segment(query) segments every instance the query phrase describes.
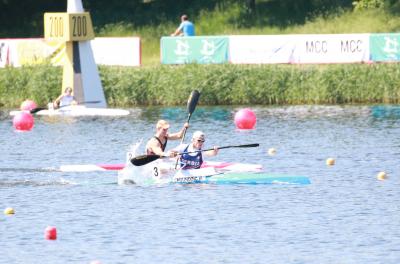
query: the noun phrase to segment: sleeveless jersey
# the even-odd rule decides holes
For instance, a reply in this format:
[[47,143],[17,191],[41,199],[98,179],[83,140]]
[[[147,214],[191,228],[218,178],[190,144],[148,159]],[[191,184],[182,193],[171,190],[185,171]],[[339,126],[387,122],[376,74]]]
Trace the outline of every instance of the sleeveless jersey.
[[[160,143],[162,151],[164,151],[166,148],[167,143],[168,139],[167,137],[166,140],[164,144],[163,145],[161,141],[158,137],[154,136],[153,138],[154,138]],[[146,149],[147,156],[148,155],[155,155],[155,153],[148,149]]]
[[[180,164],[181,168],[185,170],[188,169],[196,169],[200,168],[203,162],[202,153],[200,152],[196,152],[198,153],[186,154],[182,154],[180,158]],[[187,145],[183,152],[187,152],[189,147],[189,145]]]
[[75,98],[71,95],[66,95],[62,97],[60,101],[60,106],[64,106],[71,105],[71,104],[74,99]]

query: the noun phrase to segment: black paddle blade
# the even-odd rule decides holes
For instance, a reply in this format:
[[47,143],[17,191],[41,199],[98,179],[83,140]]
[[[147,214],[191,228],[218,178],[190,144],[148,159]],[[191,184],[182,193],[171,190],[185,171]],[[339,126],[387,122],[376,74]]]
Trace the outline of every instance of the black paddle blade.
[[36,107],[38,108],[34,108],[30,110],[30,113],[33,114],[38,112],[42,110],[47,110],[47,108],[43,107]]
[[187,106],[187,110],[189,114],[192,114],[194,111],[198,102],[200,96],[200,92],[197,90],[193,90],[188,100]]
[[257,143],[253,144],[249,144],[236,146],[237,147],[243,148],[250,147],[259,147],[259,144]]
[[135,157],[130,160],[133,165],[137,166],[141,166],[147,164],[160,158],[162,156],[158,155],[143,155]]

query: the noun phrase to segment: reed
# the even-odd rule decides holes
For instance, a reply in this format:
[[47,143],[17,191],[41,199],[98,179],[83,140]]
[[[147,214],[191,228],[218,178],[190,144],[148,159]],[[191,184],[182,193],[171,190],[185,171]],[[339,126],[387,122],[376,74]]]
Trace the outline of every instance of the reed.
[[[387,103],[400,103],[400,64],[356,64],[334,65],[205,65],[190,64],[182,66],[163,66],[138,68],[101,66],[99,70],[108,103],[112,106],[124,107],[154,105],[185,105],[188,95],[193,89],[197,89],[203,93],[199,104],[208,105],[235,105],[316,104],[364,104]],[[18,107],[22,101],[29,98],[35,100],[38,104],[43,105],[56,98],[61,91],[61,67],[43,66],[0,69],[0,107]]]

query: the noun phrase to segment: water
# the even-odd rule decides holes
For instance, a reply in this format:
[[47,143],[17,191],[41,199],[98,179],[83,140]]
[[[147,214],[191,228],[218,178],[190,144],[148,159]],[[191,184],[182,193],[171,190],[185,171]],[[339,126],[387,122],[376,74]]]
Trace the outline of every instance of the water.
[[[25,134],[13,131],[11,120],[5,110],[0,116],[0,210],[13,206],[16,214],[12,216],[0,215],[0,263],[89,263],[95,259],[105,263],[400,263],[400,212],[399,204],[400,116],[391,108],[379,108],[377,112],[372,107],[296,106],[297,107],[254,108],[258,119],[256,130],[236,131],[232,120],[235,107],[198,107],[193,115],[187,137],[200,128],[208,135],[204,147],[260,143],[259,148],[221,150],[218,156],[209,160],[259,163],[270,173],[308,176],[312,183],[308,185],[171,185],[151,186],[117,185],[117,172],[57,172],[60,165],[77,164],[124,163],[127,149],[136,143],[152,136],[157,118],[164,118],[171,122],[171,131],[179,130],[187,116],[185,108],[154,108],[132,109],[132,116],[119,118],[56,118],[36,117],[34,130]],[[50,241],[44,239],[44,229],[50,225],[57,227],[58,240]],[[379,171],[386,171],[390,177],[385,181],[377,181],[376,176]],[[336,158],[336,165],[328,168],[324,161],[330,157]],[[267,156],[267,149],[274,147],[277,151],[276,156]],[[174,142],[169,142],[169,147],[175,146]]]

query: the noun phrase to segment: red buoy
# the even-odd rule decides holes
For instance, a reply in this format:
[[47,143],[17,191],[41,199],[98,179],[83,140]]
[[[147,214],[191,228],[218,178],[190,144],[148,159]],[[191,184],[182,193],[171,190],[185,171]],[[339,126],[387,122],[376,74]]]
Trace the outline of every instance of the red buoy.
[[37,108],[37,104],[32,100],[28,100],[30,99],[23,101],[20,107],[21,110],[24,111],[29,111],[35,108]]
[[57,232],[56,228],[52,226],[48,226],[45,230],[45,238],[49,240],[56,240],[57,238]]
[[246,108],[238,111],[235,115],[234,121],[237,128],[242,129],[253,129],[256,123],[256,116],[252,110],[248,108]]
[[33,127],[34,123],[34,119],[32,115],[29,113],[25,112],[21,112],[17,114],[16,114],[13,119],[13,125],[16,130],[21,131],[30,131]]

